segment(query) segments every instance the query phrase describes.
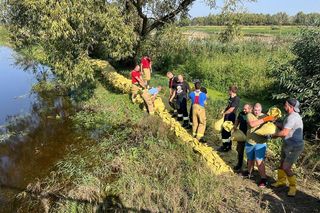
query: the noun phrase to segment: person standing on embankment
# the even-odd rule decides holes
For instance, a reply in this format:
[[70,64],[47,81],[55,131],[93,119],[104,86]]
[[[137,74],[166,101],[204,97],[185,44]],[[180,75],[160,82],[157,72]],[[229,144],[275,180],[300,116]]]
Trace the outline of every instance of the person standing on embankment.
[[[174,76],[172,72],[167,72],[167,74],[166,75],[169,80],[169,96],[168,100],[169,100],[169,104],[173,110],[173,113],[172,117],[176,117],[177,115],[177,109],[176,98],[174,96],[174,87],[175,89],[177,82],[178,84],[178,78],[175,76]],[[170,101],[172,99],[170,98],[174,98],[172,100],[174,101]]]
[[[243,111],[240,112],[235,122],[234,129],[238,128],[239,125],[239,129],[245,134],[247,133],[247,115],[248,113],[252,113],[252,106],[249,104],[245,104],[243,107]],[[236,149],[238,154],[238,160],[237,164],[234,168],[234,170],[238,171],[241,170],[243,165],[244,151],[246,141],[237,141],[237,145]]]
[[273,138],[280,137],[284,138],[281,150],[281,156],[280,165],[278,171],[278,178],[276,182],[271,186],[278,187],[286,186],[288,179],[289,187],[288,196],[295,196],[297,191],[296,186],[296,178],[292,170],[292,165],[297,162],[297,160],[304,148],[303,133],[303,123],[302,119],[300,115],[299,102],[295,99],[288,99],[285,103],[284,108],[288,115],[284,120],[283,124],[277,123],[275,124],[282,130],[277,133],[271,136]]
[[141,60],[141,72],[145,81],[146,81],[147,88],[149,88],[151,78],[152,68],[152,62],[150,58],[151,57],[145,56],[143,56]]
[[190,128],[189,121],[187,106],[187,98],[190,91],[190,89],[189,84],[185,81],[184,80],[182,75],[178,75],[178,81],[174,88],[174,92],[173,95],[169,101],[172,103],[175,97],[177,101],[178,116],[177,120],[180,121],[184,120],[183,121],[183,127]]
[[[237,95],[237,87],[234,85],[233,85],[229,87],[229,91],[228,91],[230,98],[229,96],[228,104],[224,111],[223,110],[222,114],[224,117],[224,121],[232,121],[232,123],[234,123],[236,118],[236,113],[238,108],[240,104],[240,99]],[[231,139],[230,141],[231,132],[225,131],[227,130],[222,129],[221,135],[222,137],[222,145],[218,150],[218,151],[223,152],[227,152],[231,150],[232,144]]]
[[132,95],[131,96],[132,102],[135,103],[138,93],[143,89],[145,89],[145,83],[141,76],[140,70],[140,66],[138,65],[136,65],[134,70],[132,70],[130,74],[131,74],[132,85],[131,90]]
[[261,179],[259,183],[259,187],[264,187],[267,185],[267,181],[265,168],[265,164],[264,162],[266,155],[267,144],[266,143],[268,139],[267,137],[256,134],[255,132],[260,126],[266,122],[275,120],[273,116],[267,116],[262,113],[262,107],[260,103],[255,103],[253,110],[253,114],[248,112],[247,117],[247,122],[248,126],[247,135],[247,141],[245,147],[246,152],[248,161],[248,167],[249,177],[251,176],[254,166],[254,162],[256,162]]
[[[189,125],[191,125],[192,127],[193,123],[192,125],[193,119],[193,106],[191,103],[189,114]],[[207,89],[205,87],[201,86],[200,91],[206,94],[207,96]],[[198,82],[201,84],[199,79],[197,79],[192,82],[195,84]],[[208,99],[208,96],[207,97]]]
[[200,82],[196,82],[195,85],[195,91],[194,91],[189,94],[189,98],[191,99],[192,103],[192,111],[193,109],[192,116],[192,121],[193,125],[192,127],[193,137],[197,138],[200,142],[203,142],[203,137],[205,132],[206,124],[206,115],[205,106],[207,98],[206,94],[202,92],[201,91],[201,87]]

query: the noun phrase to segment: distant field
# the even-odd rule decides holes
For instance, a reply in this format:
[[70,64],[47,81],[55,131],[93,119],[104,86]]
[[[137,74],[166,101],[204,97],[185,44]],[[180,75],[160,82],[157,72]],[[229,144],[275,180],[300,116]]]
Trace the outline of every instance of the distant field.
[[0,46],[8,46],[9,44],[9,34],[7,30],[2,26],[0,24]]
[[[254,35],[261,36],[289,36],[296,35],[299,31],[300,27],[296,26],[242,26],[241,29],[243,34],[247,36],[256,36]],[[222,31],[225,27],[226,26],[190,26],[186,27],[182,27],[183,31],[190,32],[199,32],[211,34],[216,34]]]

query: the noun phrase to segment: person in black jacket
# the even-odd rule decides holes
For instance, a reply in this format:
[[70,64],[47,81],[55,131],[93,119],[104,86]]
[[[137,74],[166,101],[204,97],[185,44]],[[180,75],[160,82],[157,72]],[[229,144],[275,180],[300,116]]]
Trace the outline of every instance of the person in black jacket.
[[172,96],[169,101],[172,102],[175,97],[177,101],[178,118],[177,119],[178,121],[182,121],[183,119],[183,125],[181,126],[189,128],[189,120],[187,106],[187,98],[190,91],[190,89],[189,84],[185,81],[184,80],[182,75],[178,75],[178,82],[174,87],[174,91]]
[[[173,113],[172,117],[176,117],[177,115],[177,105],[176,100],[174,96],[174,87],[175,89],[177,82],[178,84],[178,77],[174,76],[172,72],[168,71],[166,75],[169,80],[169,99],[168,97],[169,101],[169,104],[173,110],[173,112],[171,113]],[[172,101],[171,100],[170,102],[171,98],[173,98]]]
[[[234,123],[236,119],[236,113],[238,108],[240,104],[240,99],[237,95],[237,87],[234,85],[233,85],[229,87],[229,96],[228,104],[224,111],[222,113],[224,117],[224,121],[232,121],[232,123]],[[231,150],[232,144],[231,139],[230,141],[231,132],[225,131],[227,130],[222,129],[221,135],[223,144],[222,145],[218,150],[218,151],[223,152],[227,152]]]
[[[234,129],[238,128],[239,126],[239,130],[241,130],[246,136],[247,130],[247,114],[251,112],[252,112],[252,106],[249,104],[245,104],[243,107],[243,111],[239,113],[237,118],[235,122]],[[238,155],[238,162],[236,166],[235,165],[234,170],[238,171],[242,169],[244,153],[245,143],[247,141],[237,141],[237,150],[236,148]]]

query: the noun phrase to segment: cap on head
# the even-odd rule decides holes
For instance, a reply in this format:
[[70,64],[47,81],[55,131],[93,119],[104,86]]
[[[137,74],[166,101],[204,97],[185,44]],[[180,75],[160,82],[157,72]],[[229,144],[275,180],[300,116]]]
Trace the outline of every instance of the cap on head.
[[290,106],[292,106],[294,111],[298,113],[300,112],[300,108],[299,110],[300,105],[299,101],[296,99],[288,99],[287,102]]

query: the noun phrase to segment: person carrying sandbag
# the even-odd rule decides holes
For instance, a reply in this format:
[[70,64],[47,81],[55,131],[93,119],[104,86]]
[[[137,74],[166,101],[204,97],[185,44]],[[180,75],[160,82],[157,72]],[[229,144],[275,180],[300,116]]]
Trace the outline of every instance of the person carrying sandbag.
[[[239,113],[234,125],[234,131],[237,131],[238,126],[239,128],[239,130],[243,132],[245,135],[247,132],[247,115],[248,113],[252,113],[252,105],[248,104],[245,104],[243,107],[243,111]],[[234,168],[234,170],[238,171],[242,169],[244,154],[245,142],[247,141],[237,141],[237,148],[236,148],[238,155],[238,160],[237,164]]]
[[173,112],[172,117],[176,117],[177,115],[177,107],[176,98],[174,96],[174,87],[175,89],[177,82],[178,84],[178,79],[177,77],[173,75],[173,73],[169,71],[166,75],[169,80],[169,96],[168,100],[171,100],[172,97],[172,101],[169,101],[169,104],[173,110]]
[[177,119],[178,121],[182,121],[183,119],[183,127],[190,128],[189,121],[187,106],[187,101],[188,93],[190,92],[190,88],[188,83],[185,81],[184,80],[182,75],[178,75],[178,82],[175,86],[174,88],[174,92],[170,100],[168,101],[173,102],[174,98],[176,98],[177,102],[178,117]]
[[132,70],[130,74],[131,76],[132,83],[131,90],[131,98],[133,103],[135,103],[138,93],[141,92],[142,89],[145,89],[145,83],[141,76],[140,70],[140,66],[138,65],[136,65],[134,70]]
[[[223,110],[222,114],[224,117],[224,121],[232,121],[232,123],[234,123],[236,118],[236,112],[240,104],[240,99],[237,95],[237,87],[234,85],[233,85],[229,87],[229,96],[228,104],[224,111]],[[222,145],[218,150],[218,151],[223,152],[228,152],[230,149],[231,151],[232,143],[230,138],[231,134],[232,133],[225,130],[223,128],[221,132],[222,140]]]
[[203,139],[204,134],[206,126],[206,115],[205,106],[207,98],[206,94],[202,92],[201,91],[201,87],[200,82],[196,82],[195,85],[195,91],[194,91],[189,94],[189,98],[191,99],[192,103],[192,124],[193,122],[192,128],[193,136],[199,140],[200,142],[204,142]]
[[267,181],[265,169],[265,165],[264,161],[266,156],[267,143],[268,139],[266,136],[259,135],[254,132],[263,124],[270,121],[274,120],[274,116],[268,116],[262,113],[262,107],[260,103],[256,103],[253,109],[253,113],[247,113],[247,122],[248,126],[247,135],[247,141],[245,145],[245,150],[247,155],[248,165],[248,174],[250,178],[254,166],[254,162],[256,162],[261,179],[258,185],[260,187],[264,187],[267,185]]
[[299,101],[295,99],[289,99],[285,102],[284,109],[288,114],[283,123],[276,123],[276,125],[282,130],[270,136],[273,138],[280,137],[284,138],[281,150],[281,156],[280,165],[278,171],[278,178],[276,182],[271,186],[278,187],[286,186],[288,179],[289,187],[288,196],[295,196],[297,191],[296,186],[296,177],[292,171],[292,165],[297,162],[298,158],[304,149],[303,132],[303,122],[301,117],[299,113],[300,112],[299,105]]
[[163,88],[160,86],[156,87],[151,87],[151,88],[147,90],[148,89],[143,90],[142,97],[147,107],[149,114],[152,115],[154,114],[154,102],[157,96],[161,90]]

